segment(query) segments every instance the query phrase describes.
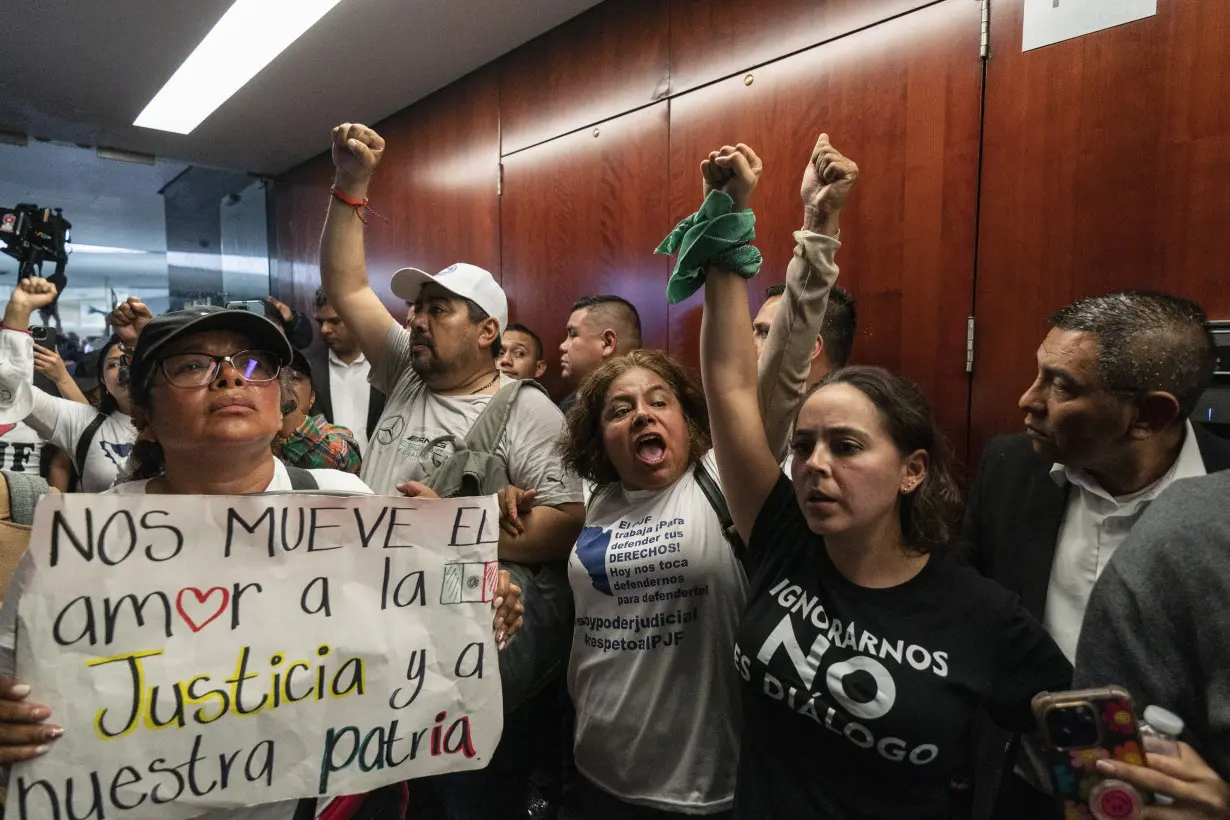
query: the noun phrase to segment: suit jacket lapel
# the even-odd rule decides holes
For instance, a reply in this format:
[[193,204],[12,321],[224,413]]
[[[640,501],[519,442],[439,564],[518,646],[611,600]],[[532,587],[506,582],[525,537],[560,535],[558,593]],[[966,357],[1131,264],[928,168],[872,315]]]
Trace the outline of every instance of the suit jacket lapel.
[[312,362],[313,372],[313,384],[316,394],[318,410],[331,422],[335,422],[331,399],[331,370],[327,350],[323,355],[318,353]]
[[1021,570],[1022,600],[1028,611],[1041,622],[1044,613],[1050,576],[1059,534],[1067,504],[1069,485],[1060,486],[1050,477],[1048,465],[1032,475],[1021,506],[1020,537],[1025,541],[1020,552],[1023,559]]
[[1208,432],[1199,425],[1194,423],[1193,427],[1200,452],[1207,473],[1212,473],[1230,469],[1230,441],[1218,437]]
[[367,437],[373,436],[379,424],[379,421],[383,413],[385,398],[384,394],[372,386],[369,390],[369,406],[367,420]]

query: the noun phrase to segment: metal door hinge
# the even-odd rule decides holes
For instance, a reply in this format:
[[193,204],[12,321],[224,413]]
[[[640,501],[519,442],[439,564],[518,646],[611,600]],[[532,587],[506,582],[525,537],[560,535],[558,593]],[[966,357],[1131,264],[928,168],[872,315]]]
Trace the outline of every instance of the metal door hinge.
[[966,352],[965,369],[966,373],[972,373],[974,368],[974,347],[975,325],[975,317],[969,316],[967,320]]
[[981,59],[985,60],[989,59],[990,51],[990,8],[991,0],[980,0],[981,6],[980,39],[980,55]]

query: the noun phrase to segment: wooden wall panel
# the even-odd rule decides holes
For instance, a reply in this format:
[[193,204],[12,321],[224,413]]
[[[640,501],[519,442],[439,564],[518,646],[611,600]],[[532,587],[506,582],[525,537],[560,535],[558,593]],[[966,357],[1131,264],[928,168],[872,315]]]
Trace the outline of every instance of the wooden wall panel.
[[[388,290],[389,279],[398,268],[410,265],[434,272],[460,260],[487,268],[499,279],[499,90],[492,69],[485,67],[374,126],[387,141],[386,153],[370,191],[371,207],[388,221],[371,217],[366,232],[369,276],[375,289],[396,316],[405,317],[405,307]],[[319,284],[318,247],[332,175],[331,161],[326,154],[279,178],[275,185],[275,217],[278,227],[278,292],[306,311]],[[328,133],[321,135],[322,145],[328,146]]]
[[504,287],[510,298],[510,317],[534,329],[544,340],[549,366],[544,382],[557,397],[565,392],[559,376],[559,350],[571,305],[580,296],[609,293],[621,295],[639,308],[646,346],[668,346],[665,295],[669,259],[652,252],[671,226],[665,193],[667,188],[668,106],[662,103],[603,123],[596,129],[571,134],[505,158],[502,220]]
[[971,454],[977,456],[989,435],[1023,429],[1017,400],[1035,376],[1035,350],[1048,330],[1044,317],[1077,297],[1133,288],[1165,289],[1200,301],[1213,318],[1230,318],[1230,196],[1230,95],[1230,63],[1224,53],[1230,38],[1230,4],[1172,0],[1159,4],[1158,16],[1029,52],[1021,53],[1022,1],[993,3],[992,58],[988,65],[984,165],[977,282],[976,375],[972,397]]
[[274,257],[271,261],[271,294],[301,311],[311,311],[313,294],[320,284],[318,260],[320,235],[327,207],[329,187],[333,178],[333,165],[328,155],[322,155],[301,165],[274,180],[270,200],[277,241],[270,247]]
[[[966,0],[947,1],[755,70],[749,87],[740,76],[671,100],[671,222],[695,210],[700,202],[699,160],[725,143],[745,142],[757,149],[767,166],[756,196],[757,241],[766,263],[754,286],[756,307],[766,285],[782,281],[793,247],[791,232],[801,225],[800,181],[817,134],[826,130],[837,147],[859,162],[863,174],[842,221],[841,282],[856,297],[860,329],[852,353],[855,361],[882,365],[916,380],[931,400],[941,425],[959,453],[964,449],[968,406],[968,380],[964,371],[966,319],[972,303],[981,69],[979,58],[979,6]],[[672,351],[695,365],[701,301],[700,295],[670,310]]]
[[404,305],[393,300],[386,286],[394,271],[409,265],[434,272],[456,262],[468,262],[490,270],[499,280],[500,268],[498,175],[499,171],[499,100],[497,79],[491,66],[471,74],[376,126],[387,141],[386,154],[370,194],[373,207],[390,221],[370,220],[367,230],[368,267],[373,286],[404,316]]
[[745,0],[670,0],[670,18],[671,94],[677,94],[706,83],[850,33],[935,2],[935,0]]
[[502,151],[506,154],[660,100],[667,93],[669,76],[669,19],[667,3],[660,0],[612,0],[601,4],[528,43],[498,61],[501,87]]

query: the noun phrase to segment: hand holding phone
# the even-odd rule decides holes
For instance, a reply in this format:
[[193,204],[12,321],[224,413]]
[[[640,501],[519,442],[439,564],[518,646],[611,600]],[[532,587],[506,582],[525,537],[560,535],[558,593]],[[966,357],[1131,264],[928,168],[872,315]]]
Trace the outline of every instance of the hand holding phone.
[[1143,793],[1127,782],[1099,774],[1097,763],[1101,760],[1112,760],[1137,765],[1144,765],[1145,754],[1132,699],[1127,691],[1118,686],[1056,693],[1041,693],[1033,698],[1032,707],[1043,741],[1042,752],[1063,817],[1087,816],[1100,820],[1133,820],[1151,800],[1149,793]]

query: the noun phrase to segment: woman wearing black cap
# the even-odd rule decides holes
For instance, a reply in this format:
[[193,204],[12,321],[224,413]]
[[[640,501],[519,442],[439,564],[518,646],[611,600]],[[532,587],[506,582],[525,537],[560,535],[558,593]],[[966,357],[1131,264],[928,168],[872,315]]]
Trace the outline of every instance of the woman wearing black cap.
[[[260,315],[204,305],[155,317],[141,330],[128,372],[134,423],[141,433],[128,467],[130,481],[118,485],[109,492],[210,495],[228,495],[315,489],[365,494],[372,492],[357,476],[335,470],[288,468],[272,454],[271,444],[283,424],[283,384],[293,357],[290,343],[278,327]],[[10,678],[0,678],[0,766],[46,754],[65,729],[55,724],[47,708],[35,703],[29,687]],[[309,804],[292,801],[211,812],[201,820],[293,820],[305,815],[315,816]],[[500,647],[520,624],[520,592],[501,571],[495,598],[499,605],[493,624]],[[0,623],[0,668],[13,669],[15,613],[21,578],[12,585]],[[404,789],[396,785],[365,796],[338,798],[348,812],[366,800],[388,802],[395,817],[404,809]]]
[[290,343],[278,327],[263,317],[249,312],[204,306],[157,316],[142,329],[128,373],[134,423],[140,433],[126,477],[135,481],[117,486],[114,491],[204,494],[233,494],[315,488],[366,493],[371,491],[355,476],[335,470],[290,471],[272,455],[271,444],[281,430],[285,409],[283,388],[293,356]]
[[112,337],[101,351],[103,395],[98,411],[89,405],[53,396],[33,387],[34,348],[28,321],[34,311],[52,303],[56,296],[55,286],[43,279],[32,277],[19,281],[6,308],[0,331],[0,422],[24,421],[43,439],[68,453],[81,480],[81,489],[86,492],[100,492],[110,487],[131,452],[136,435],[130,416],[130,402],[127,389],[120,382],[121,351],[118,337]]

